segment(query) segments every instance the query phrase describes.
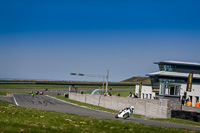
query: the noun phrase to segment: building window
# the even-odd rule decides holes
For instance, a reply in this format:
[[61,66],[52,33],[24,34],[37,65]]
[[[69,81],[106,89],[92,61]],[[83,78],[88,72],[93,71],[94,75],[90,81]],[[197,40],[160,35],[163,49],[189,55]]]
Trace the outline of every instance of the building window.
[[150,94],[150,99],[152,99],[152,94]]
[[175,86],[174,85],[170,85],[172,86],[169,86],[170,95],[175,95],[175,92],[174,94],[175,90]]
[[159,70],[162,71],[172,71],[179,72],[190,73],[192,69],[194,72],[195,73],[200,74],[200,72],[199,67],[193,66],[178,65],[166,64],[159,64]]
[[181,86],[178,84],[173,84],[165,83],[161,83],[161,86],[160,95],[170,95],[179,96],[180,94],[180,90]]

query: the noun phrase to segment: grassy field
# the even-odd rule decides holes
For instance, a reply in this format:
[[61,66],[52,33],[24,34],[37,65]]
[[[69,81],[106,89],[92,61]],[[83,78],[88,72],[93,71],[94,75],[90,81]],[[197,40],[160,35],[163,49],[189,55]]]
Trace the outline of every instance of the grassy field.
[[[57,85],[41,84],[0,84],[0,89],[47,89],[45,88],[52,89],[68,89],[70,85]],[[120,89],[133,89],[136,87],[132,86],[108,86],[108,88],[117,89],[115,88]],[[89,88],[98,89],[102,89],[102,86],[94,86],[80,85],[76,85],[76,87],[81,88]]]
[[[50,84],[54,85],[52,84],[57,85],[73,85],[71,84],[76,85],[91,86],[102,86],[102,83],[104,82],[96,82],[80,81],[48,81],[42,80],[44,81],[36,80],[0,80],[0,84],[11,84],[15,83],[16,84],[24,83],[29,84]],[[109,85],[114,86],[135,86],[135,84],[136,82],[132,82],[134,81],[130,82],[109,82]],[[137,77],[137,82],[141,79],[140,78],[138,79]]]
[[[124,90],[116,90],[112,89],[114,90],[110,90],[108,91],[112,94],[110,95],[116,95],[118,91],[118,93],[119,93],[121,97],[128,97],[130,92],[134,93],[136,91],[134,89]],[[91,91],[84,91],[85,94],[90,94],[93,92]],[[103,95],[104,93],[105,92],[101,92],[99,93]]]
[[83,116],[79,116],[65,113],[61,113],[50,111],[46,111],[35,109],[26,108],[17,106],[8,102],[0,101],[0,130],[2,133],[5,132],[35,132],[33,133],[42,132],[54,133],[57,132],[66,132],[81,133],[79,132],[88,133],[94,133],[98,132],[105,133],[119,133],[123,132],[130,133],[128,132],[135,133],[151,133],[149,132],[157,133],[164,132],[179,133],[196,132],[194,131],[193,131],[182,129],[169,128],[153,126],[144,125],[132,123],[124,122],[117,120],[100,119]]
[[[1,93],[7,93],[6,92],[6,90],[11,89],[26,89],[35,90],[35,91],[39,89],[45,90],[46,88],[51,89],[61,89],[68,90],[68,89],[70,85],[58,85],[42,84],[0,84],[0,96],[1,94]],[[109,92],[113,95],[116,95],[118,91],[120,94],[120,95],[125,97],[128,96],[130,91],[133,92],[134,92],[135,88],[134,86],[110,86],[108,87]],[[78,87],[79,91],[82,90],[85,92],[83,93],[91,94],[92,91],[96,89],[100,89],[103,87],[99,86],[90,86],[78,85],[75,87]],[[2,92],[1,91],[1,89],[4,89],[5,92]],[[111,87],[112,89],[113,90],[109,90]],[[103,91],[102,94],[104,93]]]
[[0,89],[47,89],[45,88],[54,89],[61,89],[59,88],[63,89],[67,89],[70,87],[67,85],[50,85],[36,84],[0,84]]
[[8,94],[5,92],[0,92],[0,96],[6,96]]

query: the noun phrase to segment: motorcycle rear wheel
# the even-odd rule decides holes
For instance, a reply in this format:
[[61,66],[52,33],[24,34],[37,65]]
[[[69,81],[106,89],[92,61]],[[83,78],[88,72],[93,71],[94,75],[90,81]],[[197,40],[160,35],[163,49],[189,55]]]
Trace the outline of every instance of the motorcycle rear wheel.
[[129,113],[126,113],[123,115],[123,119],[125,119],[129,117]]

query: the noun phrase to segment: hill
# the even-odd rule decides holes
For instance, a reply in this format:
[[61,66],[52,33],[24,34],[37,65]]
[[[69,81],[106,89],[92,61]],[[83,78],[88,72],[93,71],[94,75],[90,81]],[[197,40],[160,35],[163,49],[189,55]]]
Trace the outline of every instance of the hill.
[[130,78],[122,81],[120,82],[124,82],[136,84],[140,84],[142,82],[144,84],[151,84],[150,78],[148,77],[132,77]]

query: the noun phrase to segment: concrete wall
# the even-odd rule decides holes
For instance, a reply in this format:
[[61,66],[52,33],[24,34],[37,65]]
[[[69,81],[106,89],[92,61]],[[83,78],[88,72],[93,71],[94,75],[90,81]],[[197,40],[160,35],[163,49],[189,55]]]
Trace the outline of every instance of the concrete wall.
[[172,102],[168,99],[152,100],[154,99],[140,99],[129,97],[124,97],[110,96],[94,95],[86,94],[70,93],[69,95],[69,99],[70,99],[91,104],[115,110],[119,110],[125,108],[125,107],[129,107],[133,105],[135,108],[134,113],[137,114],[144,115],[149,117],[160,118],[166,118],[171,117],[171,110],[174,109],[181,109],[181,106],[177,106],[182,104],[181,103],[180,101]]
[[200,108],[193,107],[183,106],[182,107],[183,112],[184,111],[188,111],[200,113]]

